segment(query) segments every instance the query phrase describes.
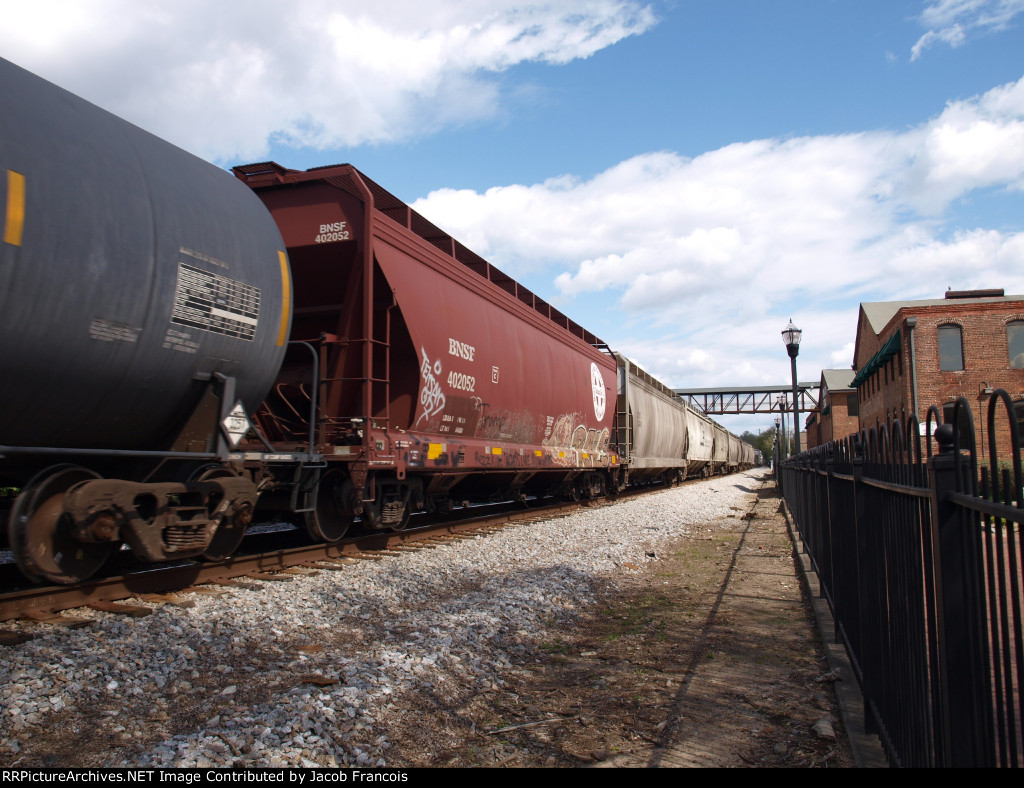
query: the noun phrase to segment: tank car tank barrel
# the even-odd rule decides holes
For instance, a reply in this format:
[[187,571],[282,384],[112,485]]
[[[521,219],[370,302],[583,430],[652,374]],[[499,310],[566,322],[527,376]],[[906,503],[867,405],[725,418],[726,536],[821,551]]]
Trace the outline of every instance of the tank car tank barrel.
[[[65,584],[83,581],[125,540],[149,561],[224,552],[243,531],[259,494],[254,480],[230,448],[273,383],[283,359],[291,321],[291,273],[280,231],[258,198],[232,175],[0,58],[0,207],[4,241],[0,245],[0,440],[0,479],[19,490],[6,525],[16,560],[27,576]],[[304,461],[285,452],[283,461]]]
[[238,397],[252,413],[272,384],[285,351],[281,328],[290,316],[285,248],[275,224],[254,194],[226,172],[0,58],[0,169],[20,175],[20,244],[0,243],[0,343],[6,349],[0,370],[0,440],[4,445],[152,451],[193,448],[171,445],[218,372],[236,379]]

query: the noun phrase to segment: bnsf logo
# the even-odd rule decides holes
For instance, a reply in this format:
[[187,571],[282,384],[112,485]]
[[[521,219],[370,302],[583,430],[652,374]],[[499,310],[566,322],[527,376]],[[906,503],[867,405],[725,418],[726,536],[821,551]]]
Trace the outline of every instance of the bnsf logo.
[[469,361],[474,361],[475,347],[465,343],[449,338],[449,354]]
[[350,239],[350,232],[346,229],[347,225],[347,221],[340,221],[331,223],[321,224],[319,233],[315,238],[315,243],[323,243],[348,240]]

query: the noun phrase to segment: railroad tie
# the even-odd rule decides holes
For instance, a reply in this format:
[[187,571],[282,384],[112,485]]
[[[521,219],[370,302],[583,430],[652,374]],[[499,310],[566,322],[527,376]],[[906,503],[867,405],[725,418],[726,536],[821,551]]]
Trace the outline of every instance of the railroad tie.
[[253,572],[245,575],[245,577],[260,581],[279,582],[291,582],[294,578],[290,576],[279,574],[274,574],[266,572]]
[[108,601],[95,601],[86,606],[95,611],[114,613],[126,615],[135,618],[139,618],[147,616],[153,613],[153,609],[145,606],[120,603]]
[[66,627],[73,629],[85,627],[94,623],[94,619],[88,618],[80,618],[61,615],[43,611],[39,612],[34,611],[25,614],[24,618],[40,623]]
[[27,633],[14,631],[5,630],[0,632],[0,646],[15,646],[33,639],[33,635]]

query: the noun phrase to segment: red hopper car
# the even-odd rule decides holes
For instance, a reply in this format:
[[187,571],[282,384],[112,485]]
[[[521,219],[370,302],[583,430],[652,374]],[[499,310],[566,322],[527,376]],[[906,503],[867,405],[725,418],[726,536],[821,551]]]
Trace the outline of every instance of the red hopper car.
[[[372,528],[404,528],[411,512],[489,497],[513,498],[536,494],[598,495],[617,482],[618,460],[609,447],[616,402],[616,363],[602,342],[449,236],[349,164],[297,172],[267,163],[235,167],[235,174],[255,191],[275,218],[286,244],[293,277],[293,318],[290,349],[270,394],[254,420],[274,450],[322,455],[322,460],[296,469],[294,463],[271,464],[263,498],[291,511],[304,511],[307,528],[316,539],[338,540],[356,516]],[[248,443],[243,455],[256,457],[265,447]]]

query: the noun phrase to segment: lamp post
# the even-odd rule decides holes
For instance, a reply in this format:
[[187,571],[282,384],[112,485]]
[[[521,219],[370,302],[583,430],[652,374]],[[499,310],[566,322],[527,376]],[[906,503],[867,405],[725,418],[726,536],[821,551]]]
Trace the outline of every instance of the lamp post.
[[779,407],[781,426],[781,431],[780,436],[781,440],[780,449],[780,456],[788,459],[790,446],[786,434],[786,414],[788,406],[785,395],[780,395],[777,399],[777,403]]
[[799,431],[799,411],[796,360],[799,350],[802,333],[790,320],[788,326],[781,333],[791,361],[792,386],[794,399],[793,408],[793,427],[795,443],[795,454],[799,454],[801,450]]

